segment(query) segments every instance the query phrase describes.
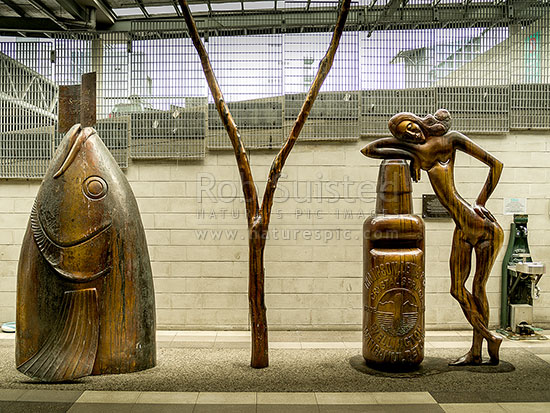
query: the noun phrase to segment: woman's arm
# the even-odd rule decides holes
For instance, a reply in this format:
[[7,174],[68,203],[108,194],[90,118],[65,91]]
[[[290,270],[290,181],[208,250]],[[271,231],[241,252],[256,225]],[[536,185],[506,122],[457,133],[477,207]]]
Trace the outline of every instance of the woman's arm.
[[474,208],[479,215],[486,217],[493,221],[497,221],[489,211],[485,209],[485,203],[491,195],[499,181],[503,167],[503,163],[501,162],[470,139],[459,132],[454,131],[449,133],[451,139],[455,148],[459,149],[486,164],[490,169],[487,179],[477,199]]
[[393,137],[384,138],[378,139],[366,145],[361,151],[363,155],[374,158],[391,159],[403,159],[410,160],[411,177],[417,183],[420,179],[420,162],[418,158],[414,153],[410,151],[408,143],[399,140]]

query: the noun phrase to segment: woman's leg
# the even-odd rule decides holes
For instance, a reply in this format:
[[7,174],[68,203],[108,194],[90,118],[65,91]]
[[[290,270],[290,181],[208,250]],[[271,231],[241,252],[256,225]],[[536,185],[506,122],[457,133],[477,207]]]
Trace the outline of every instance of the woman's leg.
[[[471,316],[473,299],[465,287],[466,281],[470,274],[471,266],[472,246],[463,238],[463,232],[459,229],[455,229],[453,237],[450,261],[451,283],[451,294],[459,303],[468,321],[472,324]],[[474,326],[474,342],[470,351],[449,365],[458,365],[481,364],[481,351],[477,352],[475,328]]]
[[450,263],[451,271],[451,294],[459,303],[467,319],[474,329],[472,348],[468,353],[452,364],[456,365],[481,364],[481,353],[482,337],[487,340],[492,363],[498,363],[498,351],[502,339],[489,331],[487,327],[489,312],[485,288],[486,282],[500,246],[501,242],[485,241],[476,246],[476,273],[474,277],[474,295],[466,289],[465,284],[471,270],[472,246],[465,240],[463,232],[459,229],[455,229]]
[[[497,239],[487,240],[475,246],[476,258],[476,271],[472,286],[476,309],[483,324],[486,330],[489,322],[489,306],[486,291],[486,284],[497,255],[502,243],[497,234]],[[490,338],[486,337],[488,344],[488,350],[490,357],[490,364],[499,364],[499,348],[503,339],[497,335],[491,334]],[[481,336],[478,340],[481,341]]]

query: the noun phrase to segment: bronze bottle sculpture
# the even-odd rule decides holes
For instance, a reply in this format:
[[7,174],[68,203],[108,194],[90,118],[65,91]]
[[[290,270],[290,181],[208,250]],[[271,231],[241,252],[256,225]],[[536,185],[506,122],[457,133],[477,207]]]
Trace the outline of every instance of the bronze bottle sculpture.
[[133,372],[153,367],[156,362],[155,323],[155,304],[151,269],[144,231],[136,201],[126,178],[94,129],[76,124],[64,137],[51,162],[37,195],[23,242],[18,268],[17,301],[16,363],[18,370],[41,381],[54,382],[70,380],[89,375]]
[[368,364],[384,368],[413,368],[421,363],[424,357],[424,234],[424,223],[420,217],[412,214],[412,185],[408,166],[405,160],[384,160],[380,165],[377,189],[376,213],[366,219],[363,229],[364,242],[363,323],[363,356]]
[[[503,164],[464,135],[456,131],[450,131],[451,117],[448,111],[441,109],[434,114],[422,118],[410,113],[401,113],[392,117],[389,122],[389,128],[393,137],[379,139],[368,144],[362,151],[364,155],[375,158],[399,158],[409,160],[412,177],[417,182],[420,178],[420,169],[427,171],[432,186],[436,195],[442,204],[449,212],[456,226],[453,237],[450,261],[451,283],[451,294],[459,303],[468,321],[473,327],[473,341],[470,351],[450,365],[478,365],[482,363],[481,351],[483,339],[487,341],[490,359],[489,364],[495,365],[499,363],[499,349],[503,338],[488,330],[489,308],[486,292],[486,284],[492,267],[503,242],[503,231],[493,215],[485,208],[485,203],[493,192],[500,178]],[[457,192],[454,182],[454,163],[457,149],[462,151],[486,164],[490,169],[487,179],[473,206],[464,200]],[[476,267],[471,292],[466,289],[465,284],[470,274],[473,250],[476,256]]]

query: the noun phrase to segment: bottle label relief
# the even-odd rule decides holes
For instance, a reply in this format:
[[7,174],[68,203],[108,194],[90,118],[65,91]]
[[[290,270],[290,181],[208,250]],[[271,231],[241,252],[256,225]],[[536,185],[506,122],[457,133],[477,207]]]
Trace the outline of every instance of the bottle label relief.
[[405,363],[414,363],[419,357],[423,357],[424,321],[424,275],[422,261],[422,252],[418,250],[408,256],[407,261],[399,260],[380,262],[375,251],[371,249],[371,261],[372,265],[365,275],[364,286],[365,290],[365,317],[364,342],[371,359],[378,362]]

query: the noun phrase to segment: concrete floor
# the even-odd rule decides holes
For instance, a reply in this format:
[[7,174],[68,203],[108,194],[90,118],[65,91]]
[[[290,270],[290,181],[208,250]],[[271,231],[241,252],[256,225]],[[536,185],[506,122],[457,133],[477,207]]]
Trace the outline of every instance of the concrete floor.
[[158,366],[150,370],[133,374],[89,377],[71,383],[43,384],[33,382],[14,368],[13,354],[14,346],[13,334],[0,334],[0,412],[194,412],[408,412],[550,412],[550,340],[521,342],[505,340],[502,347],[502,369],[490,372],[485,368],[447,370],[434,367],[461,355],[470,347],[471,331],[427,331],[426,336],[426,374],[407,377],[375,375],[357,371],[349,363],[360,354],[361,332],[270,332],[270,368],[260,370],[248,367],[250,342],[249,332],[182,331],[158,331]]

